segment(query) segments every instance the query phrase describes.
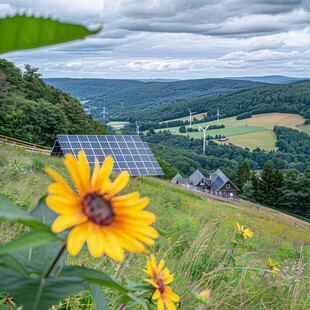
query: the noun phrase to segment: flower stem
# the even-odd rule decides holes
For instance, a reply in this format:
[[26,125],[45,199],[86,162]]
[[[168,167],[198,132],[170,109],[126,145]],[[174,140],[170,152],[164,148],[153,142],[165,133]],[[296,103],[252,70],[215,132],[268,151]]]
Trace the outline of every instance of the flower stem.
[[66,242],[60,249],[58,253],[55,257],[51,264],[47,270],[44,274],[43,278],[46,279],[47,279],[55,266],[62,255],[66,248]]

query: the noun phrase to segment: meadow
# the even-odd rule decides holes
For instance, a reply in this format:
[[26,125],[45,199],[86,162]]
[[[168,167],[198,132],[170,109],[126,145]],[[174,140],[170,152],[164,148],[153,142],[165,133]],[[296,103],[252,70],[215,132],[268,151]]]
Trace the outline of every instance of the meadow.
[[[288,222],[283,223],[249,213],[246,209],[236,209],[209,201],[192,192],[155,178],[145,177],[136,177],[131,179],[123,193],[139,191],[141,195],[150,197],[150,205],[146,208],[157,216],[155,227],[160,235],[154,246],[148,248],[149,252],[154,254],[157,260],[164,259],[171,273],[175,273],[175,279],[171,284],[172,290],[181,297],[180,309],[310,309],[310,294],[309,290],[310,280],[310,230],[299,228]],[[19,148],[0,145],[0,192],[14,201],[23,209],[30,210],[35,206],[37,199],[47,194],[47,186],[53,181],[44,173],[44,167],[49,166],[64,176],[72,186],[61,160],[43,155],[33,155]],[[128,252],[122,262],[118,262],[104,255],[96,259],[90,256],[88,252],[82,252],[76,256],[67,256],[67,262],[71,264],[82,264],[106,272],[123,285],[129,280],[142,282],[146,276],[143,271],[146,261],[146,255],[142,253],[138,254]],[[76,309],[95,309],[88,290],[53,305],[53,310]],[[20,225],[2,221],[0,225],[0,243],[4,243],[15,237],[23,231]],[[231,259],[230,256],[236,240],[236,221],[252,229],[254,236],[236,246]],[[110,309],[121,309],[119,295],[112,291],[106,290]],[[212,290],[207,305],[200,305],[194,295],[208,288]],[[273,274],[268,267],[268,256],[279,263],[279,274]],[[128,309],[142,309],[137,306]]]
[[128,124],[128,122],[118,121],[109,121],[111,122],[107,123],[107,125],[113,127],[113,129],[118,130],[122,128],[127,124]]
[[[225,135],[234,144],[243,147],[247,147],[252,150],[259,147],[268,151],[272,150],[276,150],[275,143],[276,140],[270,130],[272,130],[275,125],[303,130],[309,134],[310,130],[307,126],[301,125],[304,121],[304,118],[296,114],[282,113],[270,113],[264,114],[254,115],[250,118],[240,120],[236,120],[236,116],[232,117],[220,119],[220,124],[224,124],[225,128],[210,130],[206,134],[214,137],[217,135]],[[195,138],[203,138],[203,132],[179,133],[179,127],[172,127],[167,129],[168,130],[177,134],[188,135]],[[202,127],[205,127],[211,123],[211,125],[216,125],[218,121],[214,120],[213,121],[199,124],[198,125]],[[206,113],[197,114],[197,120],[201,120]],[[180,119],[181,120],[188,120],[188,117]],[[193,124],[191,128],[195,128],[197,125]],[[157,132],[163,129],[157,129],[156,132]]]

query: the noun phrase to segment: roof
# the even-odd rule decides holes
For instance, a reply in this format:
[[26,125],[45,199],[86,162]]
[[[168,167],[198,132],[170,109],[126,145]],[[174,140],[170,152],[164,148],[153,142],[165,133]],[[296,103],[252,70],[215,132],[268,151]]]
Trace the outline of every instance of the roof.
[[177,173],[177,174],[171,181],[171,183],[175,183],[180,180],[184,178],[179,174],[181,173]]
[[191,184],[196,185],[203,179],[204,180],[206,180],[206,178],[199,170],[198,168],[190,177],[189,180]]
[[217,191],[224,185],[229,181],[233,184],[236,189],[238,189],[226,176],[220,169],[217,169],[214,173],[210,173],[211,181],[211,185],[214,190]]

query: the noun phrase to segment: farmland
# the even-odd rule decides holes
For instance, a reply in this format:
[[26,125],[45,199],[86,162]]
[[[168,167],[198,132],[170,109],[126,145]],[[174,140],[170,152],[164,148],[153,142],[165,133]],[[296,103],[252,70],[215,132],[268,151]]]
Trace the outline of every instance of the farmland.
[[113,129],[118,130],[119,130],[125,126],[128,122],[116,121],[112,121],[108,123],[107,124],[107,125],[112,127]]
[[[182,298],[182,309],[197,309],[199,305],[193,294],[208,288],[212,289],[207,309],[297,309],[308,309],[310,304],[309,279],[310,230],[299,228],[288,222],[281,222],[252,214],[243,208],[237,210],[205,199],[189,191],[154,178],[141,177],[131,179],[124,193],[138,191],[144,196],[150,197],[150,203],[147,209],[156,215],[155,229],[160,233],[154,246],[147,247],[149,251],[154,254],[157,260],[164,258],[167,266],[175,278],[171,285],[173,291]],[[26,153],[21,149],[0,145],[1,157],[0,192],[6,195],[24,209],[31,210],[35,205],[36,200],[47,193],[47,187],[52,181],[43,171],[45,165],[52,167],[68,180],[68,175],[60,159]],[[75,256],[67,255],[68,264],[81,265],[99,270],[104,270],[118,282],[125,285],[130,280],[142,283],[145,276],[143,272],[146,259],[144,254],[127,253],[124,260],[118,263],[104,255],[98,258],[92,257],[85,251]],[[58,303],[54,306],[55,310],[74,308],[94,310],[93,303],[88,290]],[[243,246],[238,246],[233,255],[233,260],[228,259],[233,246],[232,242],[236,237],[236,222],[243,224],[254,232],[253,237],[246,240]],[[0,243],[4,243],[18,235],[21,230],[18,224],[13,225],[7,222],[0,222]],[[110,290],[105,289],[110,309],[119,309],[121,299]],[[274,275],[268,268],[268,256],[278,262],[280,271]],[[143,309],[136,307],[132,309]]]
[[[220,119],[220,124],[224,124],[225,128],[210,130],[205,133],[214,137],[217,135],[223,135],[229,138],[233,143],[242,147],[247,147],[251,149],[258,147],[262,149],[269,150],[276,149],[275,144],[275,139],[270,131],[275,125],[294,128],[299,124],[298,128],[307,132],[308,127],[301,125],[304,121],[304,118],[297,114],[279,113],[270,113],[255,115],[248,119],[236,120],[236,117],[232,117]],[[190,133],[183,133],[183,135],[188,135],[195,138],[203,138],[203,132],[192,132]],[[171,127],[166,130],[175,131],[176,134],[179,134],[179,127]],[[199,126],[206,127],[210,122],[205,123],[200,123]],[[210,125],[215,125],[217,121],[213,120]],[[197,127],[193,123],[192,128]],[[155,130],[160,132],[160,129]],[[203,113],[199,116],[202,117]],[[188,117],[184,119],[188,119]]]

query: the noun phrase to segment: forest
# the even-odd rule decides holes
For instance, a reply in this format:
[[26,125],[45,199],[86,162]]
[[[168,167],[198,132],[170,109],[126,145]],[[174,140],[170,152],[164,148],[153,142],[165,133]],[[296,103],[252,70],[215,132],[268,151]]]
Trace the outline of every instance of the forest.
[[0,59],[0,134],[25,141],[47,146],[53,146],[57,134],[108,134],[106,125],[101,124],[90,115],[86,115],[78,100],[52,86],[48,85],[42,80],[37,68],[34,68],[29,65],[25,65],[25,69],[22,73],[14,64],[3,59]]
[[246,112],[251,112],[253,115],[274,112],[299,114],[305,118],[309,118],[310,112],[310,80],[305,80],[287,84],[266,84],[252,88],[239,90],[232,93],[209,96],[204,97],[185,102],[181,102],[177,104],[168,104],[157,107],[149,111],[139,111],[135,113],[134,117],[130,114],[126,114],[123,119],[130,121],[159,122],[188,116],[188,108],[197,113],[206,113],[207,117],[207,121],[214,119],[218,107],[223,118],[233,116],[239,115]]
[[[223,167],[229,167],[234,169],[246,159],[252,168],[262,169],[268,159],[274,168],[278,160],[281,159],[281,169],[296,169],[302,172],[310,165],[310,155],[309,151],[310,139],[309,135],[294,129],[279,126],[275,126],[274,130],[279,137],[276,144],[280,149],[266,153],[265,151],[258,148],[253,151],[232,145],[221,145],[211,141],[208,142],[206,148],[206,156],[202,155],[202,139],[196,139],[185,136],[175,135],[167,131],[157,133],[149,131],[146,135],[141,134],[141,139],[146,142],[167,147],[159,150],[158,147],[151,146],[157,156],[159,156],[172,165],[185,175],[189,176],[192,172],[187,164],[183,164],[187,157],[195,169],[199,168],[209,172],[215,169]],[[209,160],[200,159],[199,155],[205,157]]]
[[132,111],[151,110],[155,107],[170,104],[175,104],[179,102],[190,100],[204,96],[232,92],[241,89],[253,87],[262,84],[257,82],[222,79],[211,79],[189,80],[170,82],[144,82],[136,80],[98,79],[45,79],[46,83],[50,84],[67,92],[81,100],[88,100],[84,107],[91,107],[91,112],[96,118],[100,118],[99,114],[105,105],[107,111],[111,116],[115,116],[123,118],[123,114],[127,112],[126,117],[132,117]]

